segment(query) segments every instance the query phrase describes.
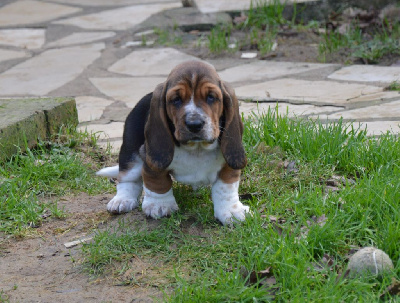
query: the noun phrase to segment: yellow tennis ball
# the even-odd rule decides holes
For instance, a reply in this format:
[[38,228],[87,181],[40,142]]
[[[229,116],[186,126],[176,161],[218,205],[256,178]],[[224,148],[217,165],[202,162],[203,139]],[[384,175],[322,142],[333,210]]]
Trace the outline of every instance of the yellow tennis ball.
[[391,260],[387,254],[381,250],[374,247],[365,247],[354,254],[349,260],[348,267],[350,277],[355,277],[365,275],[374,275],[379,276],[385,271],[391,270],[394,268],[393,264]]

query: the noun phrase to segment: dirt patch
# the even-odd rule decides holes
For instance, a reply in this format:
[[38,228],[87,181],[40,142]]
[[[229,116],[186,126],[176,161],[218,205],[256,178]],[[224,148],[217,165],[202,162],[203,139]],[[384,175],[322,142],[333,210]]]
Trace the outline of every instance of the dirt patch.
[[241,31],[233,31],[231,37],[231,41],[243,41],[240,49],[236,51],[232,50],[226,51],[222,51],[218,53],[214,53],[209,50],[206,45],[199,46],[197,41],[201,38],[209,35],[209,32],[203,32],[193,31],[185,35],[184,44],[174,46],[185,52],[202,59],[214,59],[229,58],[240,59],[243,52],[252,52],[257,53],[257,60],[291,61],[306,62],[320,62],[318,54],[318,44],[321,38],[320,35],[311,30],[305,30],[299,31],[289,30],[285,31],[283,30],[278,33],[276,38],[277,46],[276,50],[263,54],[257,49],[257,45],[243,42],[249,34]]
[[[95,229],[103,229],[109,226],[116,225],[120,219],[131,221],[146,221],[145,216],[139,211],[119,216],[109,215],[106,211],[106,205],[112,195],[89,196],[83,193],[77,196],[61,199],[58,206],[63,206],[68,214],[67,218],[62,220],[49,217],[39,228],[35,229],[32,238],[17,239],[0,236],[0,288],[3,292],[0,297],[13,302],[152,302],[154,298],[162,298],[162,293],[155,284],[140,283],[140,277],[159,274],[149,263],[134,256],[131,261],[128,271],[121,276],[107,275],[92,277],[82,267],[82,257],[80,245],[67,249],[64,243],[87,237],[93,235]],[[137,283],[130,285],[122,282],[132,276],[136,276]],[[153,220],[149,220],[150,225],[158,224]]]
[[[260,52],[256,44],[247,43],[243,42],[243,45],[237,50],[222,51],[218,53],[211,52],[207,47],[205,41],[203,46],[199,46],[197,41],[203,37],[209,35],[209,32],[195,32],[185,35],[186,39],[182,45],[175,45],[173,46],[191,55],[204,59],[222,59],[229,58],[240,59],[243,53],[248,52],[257,53],[256,59],[241,59],[244,62],[251,60],[267,60],[293,62],[328,63],[345,64],[364,64],[369,63],[362,59],[354,56],[354,50],[349,48],[343,47],[331,53],[326,54],[324,57],[320,54],[319,49],[320,44],[325,39],[321,33],[314,29],[304,29],[298,30],[289,29],[279,31],[276,37],[276,49],[265,53]],[[377,60],[374,64],[384,66],[397,66],[400,61],[400,55],[395,53],[387,53]],[[239,31],[232,31],[231,40],[236,41],[243,39],[244,33]],[[187,36],[192,35],[192,37]]]

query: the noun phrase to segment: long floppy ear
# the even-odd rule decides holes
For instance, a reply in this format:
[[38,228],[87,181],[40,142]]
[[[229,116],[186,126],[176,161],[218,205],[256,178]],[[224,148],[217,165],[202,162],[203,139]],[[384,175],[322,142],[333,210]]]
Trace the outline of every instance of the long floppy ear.
[[159,171],[164,170],[169,166],[172,161],[174,153],[174,143],[172,135],[168,125],[165,100],[166,90],[166,84],[159,84],[154,91],[150,104],[149,116],[145,126],[144,135],[145,133],[145,162],[152,170]]
[[242,142],[243,126],[239,112],[239,104],[234,91],[230,86],[221,81],[220,85],[223,93],[224,123],[221,138],[221,147],[222,153],[229,167],[236,169],[241,169],[245,167],[247,163],[246,157]]

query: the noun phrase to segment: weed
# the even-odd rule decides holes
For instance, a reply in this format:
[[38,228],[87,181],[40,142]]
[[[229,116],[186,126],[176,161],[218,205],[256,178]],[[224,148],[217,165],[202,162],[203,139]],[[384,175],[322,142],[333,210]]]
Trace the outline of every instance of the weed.
[[396,81],[392,81],[394,82],[390,83],[388,87],[386,87],[386,90],[393,91],[400,91],[400,82]]
[[232,28],[229,26],[217,26],[211,30],[210,35],[206,38],[208,38],[208,47],[211,52],[218,53],[228,50],[229,43],[230,39],[231,31]]
[[62,219],[66,218],[67,215],[64,209],[65,208],[59,208],[57,203],[55,202],[53,203],[51,203],[47,204],[47,208],[50,212],[50,214],[54,217],[58,219]]
[[284,24],[289,22],[283,17],[283,12],[286,4],[282,4],[280,0],[273,0],[272,2],[262,1],[251,1],[250,8],[248,12],[246,21],[242,25],[242,27],[247,28],[255,27],[260,29],[264,29],[268,26]]
[[3,290],[0,290],[0,303],[6,303],[10,302],[9,300],[9,296],[4,293]]
[[146,35],[142,35],[141,40],[142,42],[142,46],[146,46],[147,42],[147,40]]
[[276,38],[276,34],[275,28],[273,28],[269,29],[269,27],[264,31],[260,30],[257,28],[252,28],[250,31],[250,42],[251,48],[255,48],[259,50],[262,55],[271,51],[274,45]]
[[321,43],[320,41],[319,48],[319,53],[321,58],[325,58],[329,54],[333,53],[341,49],[350,49],[362,43],[362,35],[361,31],[357,25],[352,25],[349,29],[344,35],[337,32],[327,30],[323,35],[323,39]]
[[277,33],[276,32],[274,28],[270,29],[269,31],[268,27],[264,34],[259,41],[258,46],[258,48],[261,54],[264,54],[269,52],[272,50],[275,43]]
[[388,54],[400,54],[400,45],[399,41],[391,38],[386,39],[383,41],[378,38],[374,38],[374,39],[366,42],[362,44],[356,48],[352,55],[354,57],[360,58],[364,60],[364,62],[371,64],[378,63],[381,58]]
[[178,32],[177,34],[177,30],[176,28],[172,29],[166,29],[154,28],[154,33],[158,36],[156,42],[161,45],[171,46],[174,45],[181,45],[182,43],[182,38]]
[[386,24],[382,24],[381,29],[374,32],[371,39],[368,34],[363,34],[357,23],[351,24],[346,32],[342,34],[333,31],[329,31],[323,36],[323,40],[319,45],[319,53],[322,61],[325,61],[327,55],[334,53],[342,49],[349,51],[352,57],[362,59],[363,62],[371,64],[378,63],[381,58],[389,54],[400,55],[400,46],[399,42],[400,34],[400,23],[398,22],[390,26]]

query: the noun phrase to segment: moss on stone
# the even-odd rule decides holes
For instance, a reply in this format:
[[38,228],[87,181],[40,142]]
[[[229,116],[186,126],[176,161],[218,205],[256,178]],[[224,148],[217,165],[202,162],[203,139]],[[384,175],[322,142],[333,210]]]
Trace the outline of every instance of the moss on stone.
[[35,99],[10,99],[0,100],[0,160],[4,160],[10,157],[20,149],[25,151],[26,147],[33,148],[38,142],[38,140],[45,140],[58,133],[63,125],[73,126],[77,126],[78,122],[78,118],[75,100],[72,98],[37,98]]

